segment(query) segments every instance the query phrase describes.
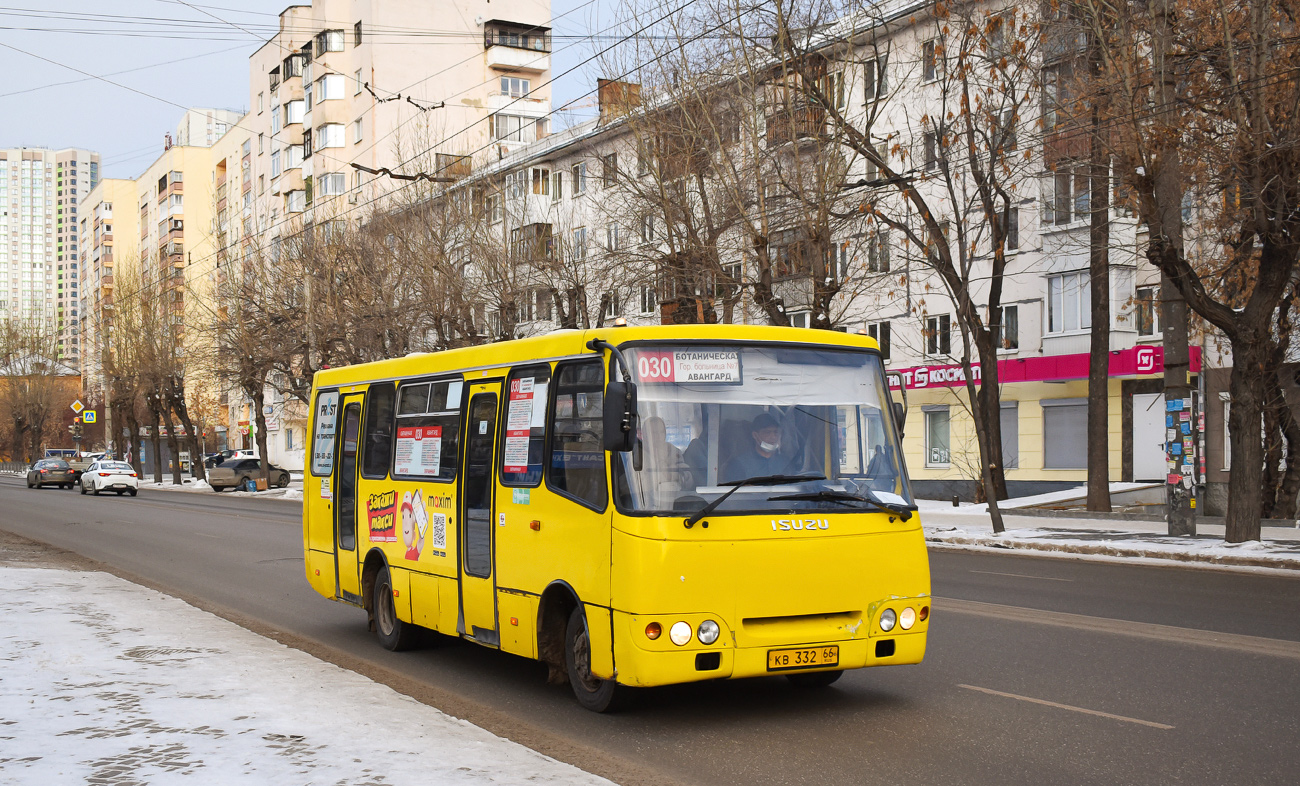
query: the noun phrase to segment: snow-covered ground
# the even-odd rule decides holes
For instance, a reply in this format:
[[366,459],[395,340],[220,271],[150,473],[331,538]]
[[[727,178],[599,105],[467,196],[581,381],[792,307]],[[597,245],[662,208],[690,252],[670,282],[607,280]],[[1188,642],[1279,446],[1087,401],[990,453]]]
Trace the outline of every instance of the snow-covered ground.
[[214,784],[236,783],[333,784],[605,784],[609,782],[442,713],[368,679],[279,644],[180,601],[104,573],[0,565],[0,753],[0,782],[7,784],[93,783]]

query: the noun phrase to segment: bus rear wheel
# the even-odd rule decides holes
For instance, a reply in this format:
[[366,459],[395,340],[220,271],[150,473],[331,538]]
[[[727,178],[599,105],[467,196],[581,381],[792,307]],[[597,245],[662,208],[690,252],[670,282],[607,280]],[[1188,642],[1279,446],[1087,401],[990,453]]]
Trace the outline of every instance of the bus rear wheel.
[[842,670],[826,671],[794,674],[790,674],[786,677],[794,687],[807,689],[827,687],[837,681],[843,674]]
[[565,646],[565,661],[571,687],[580,705],[586,709],[601,713],[615,710],[625,697],[627,689],[611,679],[607,680],[593,675],[590,668],[590,639],[583,609],[580,604],[572,611],[566,627]]
[[372,603],[372,610],[375,632],[382,646],[391,651],[401,651],[409,649],[414,645],[417,634],[415,626],[401,621],[397,616],[393,599],[393,588],[389,569],[384,565],[375,580]]

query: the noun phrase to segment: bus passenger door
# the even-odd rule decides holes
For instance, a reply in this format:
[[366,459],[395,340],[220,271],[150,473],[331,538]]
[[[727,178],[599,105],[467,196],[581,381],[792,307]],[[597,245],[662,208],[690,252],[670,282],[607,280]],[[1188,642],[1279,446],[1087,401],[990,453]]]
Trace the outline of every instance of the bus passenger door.
[[362,604],[358,555],[357,518],[357,462],[361,429],[361,411],[362,393],[344,396],[342,403],[343,409],[342,425],[339,432],[334,475],[333,479],[335,551],[335,569],[340,598],[358,605]]
[[459,631],[484,645],[499,646],[495,590],[494,554],[495,550],[493,488],[493,460],[500,387],[499,381],[471,385],[464,434],[465,455],[460,483],[461,513],[460,618]]

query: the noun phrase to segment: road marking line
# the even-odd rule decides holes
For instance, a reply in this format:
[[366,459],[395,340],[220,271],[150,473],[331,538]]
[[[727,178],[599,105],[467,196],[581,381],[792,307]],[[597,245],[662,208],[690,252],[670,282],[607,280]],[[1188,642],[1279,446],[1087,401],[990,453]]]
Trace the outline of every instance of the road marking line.
[[1171,725],[1138,719],[1049,701],[965,684],[958,684],[958,687],[988,694],[1037,704],[1106,718],[1114,720],[1133,723],[1164,730],[1171,730],[1175,728]]
[[1038,579],[1065,582],[1073,582],[1073,579],[1025,575],[1027,574],[1006,573],[975,570],[971,570],[968,572],[980,574]]
[[967,600],[933,597],[932,604],[937,612],[949,612],[995,618],[1006,621],[1025,622],[1071,628],[1106,634],[1121,635],[1167,642],[1232,650],[1268,656],[1300,660],[1300,642],[1163,625],[1106,618]]

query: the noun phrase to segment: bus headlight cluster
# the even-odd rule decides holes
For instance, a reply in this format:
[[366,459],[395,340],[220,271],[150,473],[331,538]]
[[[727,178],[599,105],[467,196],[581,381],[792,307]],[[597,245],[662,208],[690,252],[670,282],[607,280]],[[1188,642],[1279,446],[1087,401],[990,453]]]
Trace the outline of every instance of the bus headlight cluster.
[[714,643],[718,638],[720,631],[719,625],[714,621],[710,620],[706,620],[699,625],[697,633],[700,643],[707,645]]
[[895,626],[897,619],[897,615],[893,609],[886,609],[880,616],[879,625],[882,631],[887,632],[891,631]]
[[683,646],[691,640],[692,632],[690,625],[682,620],[673,624],[670,629],[669,634],[670,640],[675,644],[679,646]]
[[899,616],[899,624],[903,630],[911,630],[917,619],[917,615],[915,609],[908,607],[903,609]]

